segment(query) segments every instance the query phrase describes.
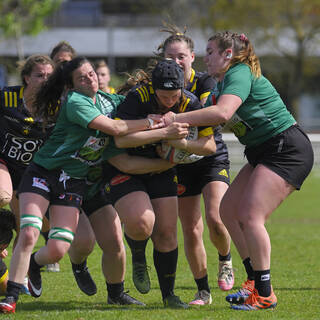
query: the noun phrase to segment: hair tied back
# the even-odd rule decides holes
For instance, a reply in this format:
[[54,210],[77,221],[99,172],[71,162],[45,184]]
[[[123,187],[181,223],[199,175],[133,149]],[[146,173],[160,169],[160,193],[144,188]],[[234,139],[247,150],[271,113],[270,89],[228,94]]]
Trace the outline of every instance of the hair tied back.
[[246,42],[248,42],[248,39],[244,33],[243,32],[240,36],[240,40]]

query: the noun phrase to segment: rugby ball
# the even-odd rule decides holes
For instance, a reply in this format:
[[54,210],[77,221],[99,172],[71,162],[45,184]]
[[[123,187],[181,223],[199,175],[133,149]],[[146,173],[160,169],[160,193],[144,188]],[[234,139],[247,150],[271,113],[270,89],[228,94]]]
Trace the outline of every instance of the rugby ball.
[[[162,158],[171,162],[172,163],[181,164],[192,163],[197,161],[203,158],[203,156],[198,155],[190,153],[185,150],[175,148],[171,146],[164,142],[162,142],[161,147],[162,151],[161,156]],[[189,132],[186,138],[188,140],[196,140],[198,137],[198,128],[196,127],[189,127],[188,132],[189,130]]]

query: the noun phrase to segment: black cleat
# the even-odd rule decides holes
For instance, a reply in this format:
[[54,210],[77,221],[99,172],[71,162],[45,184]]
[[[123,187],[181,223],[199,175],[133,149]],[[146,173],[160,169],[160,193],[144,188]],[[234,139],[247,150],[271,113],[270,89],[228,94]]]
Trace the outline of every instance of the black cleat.
[[29,267],[28,274],[28,288],[31,295],[36,298],[40,297],[42,293],[42,282],[41,277],[40,268],[38,269]]
[[144,306],[146,305],[142,302],[132,297],[127,293],[126,292],[122,292],[119,297],[113,298],[112,298],[109,296],[108,295],[107,303],[113,305],[133,305],[131,304]]
[[96,285],[89,272],[88,267],[83,268],[82,270],[73,268],[73,273],[78,286],[82,292],[89,296],[93,295],[97,293],[97,289]]

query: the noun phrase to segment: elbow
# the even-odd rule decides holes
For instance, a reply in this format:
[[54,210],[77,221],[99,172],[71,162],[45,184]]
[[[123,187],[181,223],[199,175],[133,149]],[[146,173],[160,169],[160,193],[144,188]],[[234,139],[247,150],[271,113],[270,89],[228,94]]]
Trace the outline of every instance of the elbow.
[[115,136],[115,137],[123,135],[125,133],[121,130],[120,126],[116,125],[112,128],[112,132],[111,135]]
[[219,123],[225,123],[229,121],[231,118],[233,116],[227,113],[223,113],[220,115],[220,119]]
[[216,152],[216,146],[208,146],[208,147],[204,149],[201,155],[206,156],[212,155],[212,154]]
[[124,138],[123,140],[121,137],[114,137],[115,144],[117,148],[126,148],[127,146],[125,144]]
[[208,155],[211,155],[212,153],[216,153],[216,149],[217,150],[215,143],[214,146],[213,145],[210,149],[210,151]]

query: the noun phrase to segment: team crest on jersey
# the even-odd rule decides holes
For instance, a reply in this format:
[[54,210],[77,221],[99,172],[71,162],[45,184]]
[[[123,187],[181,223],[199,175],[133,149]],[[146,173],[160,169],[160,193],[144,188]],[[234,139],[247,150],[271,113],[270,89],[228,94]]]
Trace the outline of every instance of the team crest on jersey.
[[32,186],[43,190],[47,192],[49,192],[50,191],[47,184],[46,180],[42,178],[34,177],[33,178],[33,182]]
[[178,184],[178,178],[176,174],[173,179],[173,182],[177,184]]
[[26,127],[22,128],[22,133],[25,135],[29,135],[30,131],[30,128],[29,127]]
[[123,174],[118,174],[120,175],[117,175],[113,178],[112,179],[110,183],[111,186],[113,186],[123,183],[127,181],[131,178],[131,176]]

